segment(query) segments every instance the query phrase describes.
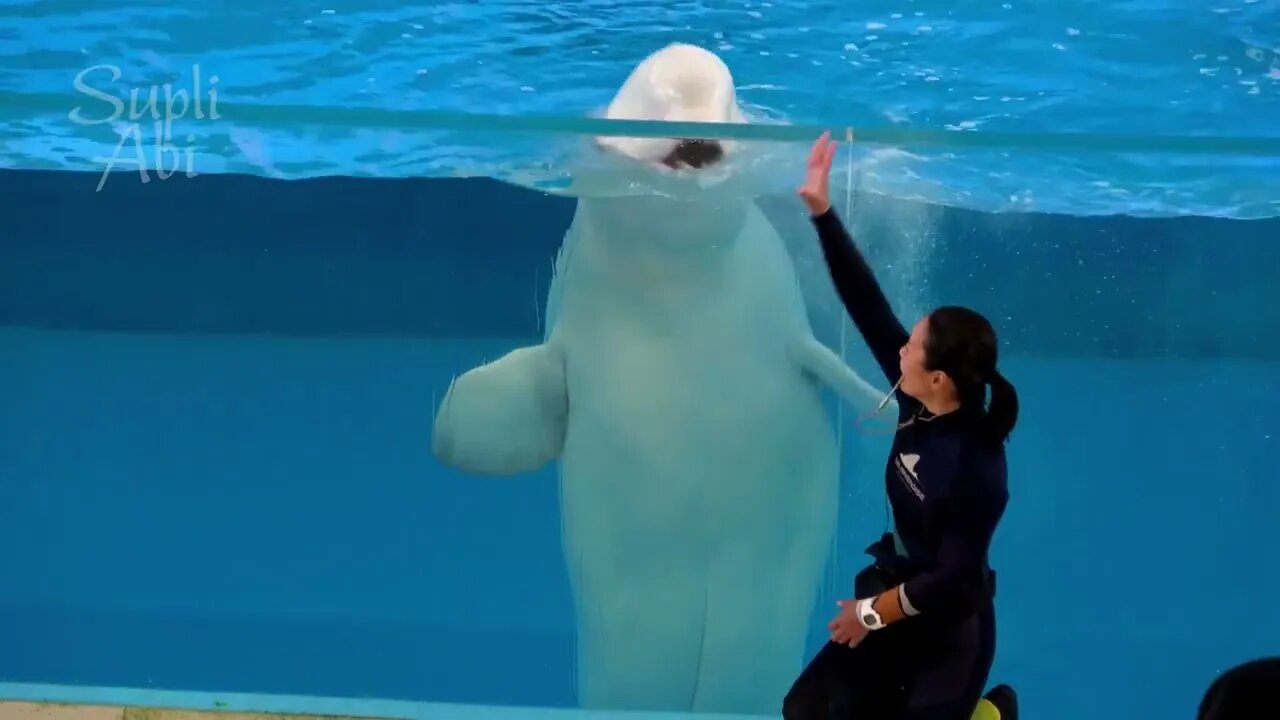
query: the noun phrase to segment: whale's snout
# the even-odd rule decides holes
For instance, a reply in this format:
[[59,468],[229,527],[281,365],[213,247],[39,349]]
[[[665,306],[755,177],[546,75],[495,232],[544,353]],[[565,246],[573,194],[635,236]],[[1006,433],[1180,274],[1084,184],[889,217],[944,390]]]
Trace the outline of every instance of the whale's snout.
[[[634,68],[613,98],[604,115],[609,120],[641,120],[680,123],[741,123],[747,121],[737,102],[734,79],[727,65],[712,52],[696,46],[682,43],[673,43],[651,54]],[[735,143],[697,138],[646,137],[598,137],[597,142],[601,147],[641,162],[673,169],[699,169],[717,165],[734,153]]]
[[685,139],[679,141],[670,152],[662,161],[664,165],[673,168],[687,167],[696,169],[705,167],[718,162],[724,157],[724,148],[718,140]]

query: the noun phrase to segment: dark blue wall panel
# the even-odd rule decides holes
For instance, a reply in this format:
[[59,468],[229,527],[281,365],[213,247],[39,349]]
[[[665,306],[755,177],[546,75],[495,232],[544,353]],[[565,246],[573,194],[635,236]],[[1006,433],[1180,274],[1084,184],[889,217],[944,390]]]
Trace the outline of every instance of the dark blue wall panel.
[[[248,176],[176,176],[144,184],[123,172],[97,193],[98,174],[39,171],[0,171],[0,195],[5,221],[0,233],[0,325],[160,332],[508,336],[535,333],[552,259],[573,212],[573,201],[483,179],[361,179],[336,177],[287,182]],[[1163,356],[1280,358],[1280,220],[1244,221],[1204,218],[1151,219],[980,213],[951,208],[926,208],[906,201],[868,200],[859,204],[857,219],[874,259],[895,252],[894,230],[876,217],[930,214],[933,230],[921,244],[928,257],[917,281],[932,302],[968,302],[990,313],[1017,351],[1044,355]],[[775,215],[800,212],[793,198],[772,198],[766,203]]]

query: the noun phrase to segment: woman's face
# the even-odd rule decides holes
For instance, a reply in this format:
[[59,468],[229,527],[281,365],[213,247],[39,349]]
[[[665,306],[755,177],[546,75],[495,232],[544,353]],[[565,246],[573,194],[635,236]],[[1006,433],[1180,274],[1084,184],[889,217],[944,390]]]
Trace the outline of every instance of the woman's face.
[[928,370],[925,365],[925,342],[928,336],[928,320],[927,316],[917,322],[913,328],[907,342],[899,351],[902,378],[900,390],[911,397],[924,402],[938,395],[945,381],[945,373]]

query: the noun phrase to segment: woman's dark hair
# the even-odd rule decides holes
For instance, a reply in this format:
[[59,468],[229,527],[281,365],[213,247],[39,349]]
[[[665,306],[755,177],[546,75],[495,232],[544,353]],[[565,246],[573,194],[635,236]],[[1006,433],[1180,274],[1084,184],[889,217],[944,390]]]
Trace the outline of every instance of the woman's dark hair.
[[[948,375],[957,389],[962,410],[979,410],[982,417],[982,428],[988,439],[996,443],[1004,443],[1016,424],[1019,410],[1018,396],[1014,387],[997,370],[998,352],[996,334],[990,322],[982,315],[968,308],[943,305],[928,315],[928,331],[924,346],[924,364],[927,369],[941,371]],[[989,407],[985,403],[987,386],[991,389]]]

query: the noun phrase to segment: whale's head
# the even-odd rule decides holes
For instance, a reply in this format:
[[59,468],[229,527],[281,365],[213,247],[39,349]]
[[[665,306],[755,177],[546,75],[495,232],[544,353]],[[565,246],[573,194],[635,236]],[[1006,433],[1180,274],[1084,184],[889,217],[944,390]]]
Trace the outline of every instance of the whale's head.
[[[606,119],[723,123],[746,123],[737,99],[733,76],[721,58],[707,50],[690,44],[674,43],[655,51],[636,66],[616,93],[604,113]],[[675,170],[697,170],[718,166],[734,149],[734,143],[705,138],[654,138],[600,137],[596,141],[606,150],[649,166]]]
[[[726,247],[738,235],[745,221],[750,188],[749,174],[738,172],[735,163],[741,153],[741,144],[709,138],[683,137],[650,138],[599,136],[594,139],[606,162],[581,171],[576,179],[582,222],[591,226],[597,235],[616,244],[660,250],[694,251]],[[669,122],[746,123],[738,102],[733,78],[726,64],[713,53],[693,45],[675,43],[653,52],[630,72],[603,114],[606,119]]]

